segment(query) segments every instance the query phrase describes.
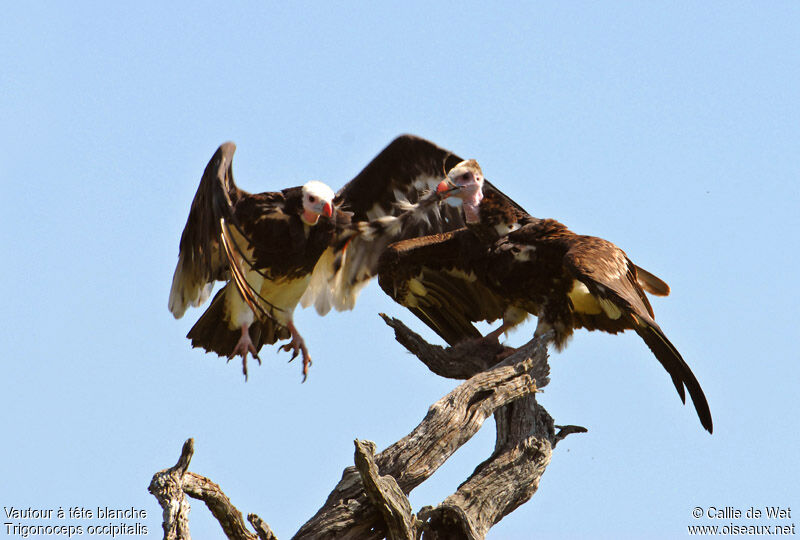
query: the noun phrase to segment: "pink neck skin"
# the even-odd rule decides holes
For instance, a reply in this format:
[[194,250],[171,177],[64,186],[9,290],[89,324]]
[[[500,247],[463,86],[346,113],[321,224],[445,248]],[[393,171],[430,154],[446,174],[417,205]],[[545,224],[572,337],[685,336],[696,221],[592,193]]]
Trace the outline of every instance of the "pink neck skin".
[[480,221],[479,212],[479,207],[480,203],[483,198],[483,194],[481,188],[475,192],[473,196],[463,200],[463,205],[465,217],[467,223],[476,223]]
[[304,209],[302,215],[301,213],[301,218],[305,224],[310,225],[315,225],[319,219],[319,215],[311,211]]

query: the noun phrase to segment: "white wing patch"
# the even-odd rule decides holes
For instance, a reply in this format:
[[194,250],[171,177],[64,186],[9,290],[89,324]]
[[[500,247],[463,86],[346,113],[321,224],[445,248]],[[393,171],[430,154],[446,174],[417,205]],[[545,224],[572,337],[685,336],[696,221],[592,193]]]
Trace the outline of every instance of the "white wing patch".
[[423,278],[423,273],[419,273],[416,277],[410,279],[407,283],[407,293],[403,300],[403,304],[410,308],[414,308],[419,306],[419,300],[423,297],[427,296],[427,290],[421,281]]
[[407,194],[396,188],[392,193],[394,200],[388,210],[379,201],[366,211],[367,222],[356,223],[357,234],[350,239],[344,251],[338,254],[339,261],[338,269],[334,270],[337,255],[330,249],[326,250],[314,268],[308,288],[300,300],[303,307],[314,305],[319,314],[324,315],[332,308],[341,311],[353,309],[358,296],[376,270],[379,254],[400,234],[407,223],[425,223],[429,229],[434,229],[443,218],[436,205],[431,206],[431,200],[438,203],[438,199],[429,199],[426,204],[419,204],[426,192],[434,192],[442,177],[420,176],[412,182],[419,198],[415,204],[410,201]]
[[478,279],[474,272],[465,272],[459,269],[448,269],[443,272],[454,277],[470,283],[474,282]]
[[335,257],[332,247],[328,247],[323,253],[314,268],[307,288],[300,300],[302,307],[306,308],[313,304],[318,314],[323,316],[327,314],[333,305],[333,293],[330,286],[330,282],[333,277],[333,264]]
[[364,242],[363,238],[356,236],[340,256],[340,267],[338,271],[334,271],[334,264],[336,257],[332,248],[327,248],[318,261],[310,277],[308,286],[300,301],[304,308],[313,304],[320,315],[326,315],[333,307],[338,311],[352,310],[361,291],[368,283],[366,266],[362,261],[369,255],[368,250],[358,249],[360,243]]
[[[411,293],[417,296],[427,296],[427,290],[419,279],[413,278],[408,282],[408,286]],[[422,278],[421,274],[419,277]]]
[[497,231],[498,235],[503,236],[509,233],[517,230],[521,228],[520,224],[516,222],[509,224],[502,223],[495,225],[495,230]]
[[599,314],[603,311],[597,300],[590,292],[587,286],[578,280],[574,280],[572,288],[568,294],[568,296],[572,303],[575,310],[582,313],[594,315]]
[[608,317],[614,320],[619,319],[622,315],[622,313],[618,306],[616,306],[612,301],[603,298],[599,298],[598,301],[601,307]]
[[619,319],[622,315],[621,309],[610,300],[592,295],[587,286],[578,280],[574,280],[572,288],[568,294],[575,310],[579,312],[591,315],[596,315],[603,313],[613,320]]
[[199,306],[207,300],[213,290],[214,282],[204,283],[195,276],[190,275],[184,268],[184,254],[180,254],[178,263],[175,270],[169,298],[168,306],[170,311],[176,319],[181,318],[189,306]]
[[536,250],[536,246],[524,246],[517,252],[513,252],[513,256],[515,260],[522,262],[526,262],[530,260],[532,253]]

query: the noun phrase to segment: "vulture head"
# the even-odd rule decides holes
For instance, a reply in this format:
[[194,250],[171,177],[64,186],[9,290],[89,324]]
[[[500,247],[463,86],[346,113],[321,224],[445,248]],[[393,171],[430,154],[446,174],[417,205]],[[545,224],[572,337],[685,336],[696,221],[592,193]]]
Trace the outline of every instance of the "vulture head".
[[315,225],[321,214],[329,218],[333,215],[333,203],[334,193],[332,189],[324,183],[317,181],[311,181],[302,186],[303,207],[303,211],[301,216],[304,222],[309,225]]
[[463,205],[467,223],[479,221],[478,208],[483,197],[484,178],[480,167],[476,160],[470,159],[459,163],[447,173],[447,178],[440,183],[437,188],[438,193],[448,192],[444,196],[449,204],[453,206]]

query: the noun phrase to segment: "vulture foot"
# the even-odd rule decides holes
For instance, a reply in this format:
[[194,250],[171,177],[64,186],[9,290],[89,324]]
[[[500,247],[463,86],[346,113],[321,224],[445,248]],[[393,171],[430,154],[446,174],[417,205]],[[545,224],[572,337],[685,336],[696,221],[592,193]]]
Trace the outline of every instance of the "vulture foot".
[[298,355],[302,355],[302,361],[303,365],[302,369],[303,379],[303,383],[307,379],[309,368],[312,364],[312,361],[305,344],[304,340],[291,321],[287,326],[290,331],[292,338],[290,342],[282,346],[280,349],[288,352],[292,351],[292,356],[289,361],[293,361]]
[[246,381],[248,377],[247,360],[248,354],[251,354],[261,365],[261,362],[256,349],[249,335],[249,329],[248,325],[242,325],[242,333],[240,338],[229,357],[228,358],[228,362],[236,356],[241,356],[242,358],[243,373]]

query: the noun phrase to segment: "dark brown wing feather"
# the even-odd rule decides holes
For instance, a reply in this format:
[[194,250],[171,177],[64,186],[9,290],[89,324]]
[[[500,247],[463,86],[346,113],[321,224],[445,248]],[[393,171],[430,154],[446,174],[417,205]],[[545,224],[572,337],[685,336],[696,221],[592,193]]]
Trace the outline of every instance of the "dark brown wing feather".
[[643,321],[635,327],[635,331],[642,338],[659,361],[672,377],[674,381],[677,376],[687,388],[692,399],[694,406],[703,426],[709,433],[713,433],[713,422],[708,403],[700,384],[689,367],[675,347],[668,339],[660,328],[653,320]]
[[[336,202],[342,209],[353,213],[353,221],[371,221],[384,216],[398,216],[403,210],[398,203],[405,202],[416,203],[428,192],[434,190],[450,169],[461,161],[461,157],[426,140],[412,135],[400,135],[383,150],[357,175],[338,192]],[[461,209],[447,205],[435,205],[425,214],[425,218],[412,221],[388,234],[354,238],[348,242],[336,247],[315,272],[320,272],[321,277],[311,281],[329,284],[329,288],[311,285],[311,294],[302,301],[305,306],[315,303],[318,312],[325,314],[332,305],[340,310],[352,309],[359,291],[377,272],[379,258],[388,245],[396,241],[455,230],[464,226]],[[509,204],[524,211],[487,181],[483,190],[497,194]]]
[[381,288],[396,301],[410,310],[449,344],[453,345],[465,339],[482,337],[480,333],[471,322],[486,320],[490,322],[503,316],[505,305],[503,299],[489,290],[478,275],[482,273],[480,266],[480,247],[471,231],[461,229],[446,233],[405,240],[390,245],[381,257],[378,270],[378,278]]
[[576,238],[573,245],[564,258],[564,267],[573,277],[586,285],[592,295],[599,299],[611,302],[620,312],[618,319],[621,323],[629,324],[645,342],[668,373],[681,399],[685,403],[684,387],[688,389],[698,415],[704,428],[711,432],[713,428],[709,407],[702,388],[688,365],[674,346],[667,338],[653,319],[653,312],[644,292],[637,281],[636,268],[620,249],[609,242],[598,238],[581,236]]
[[653,310],[644,292],[638,283],[635,267],[622,250],[610,242],[600,238],[576,235],[571,241],[571,245],[564,258],[564,266],[574,277],[585,284],[595,296],[608,299],[626,312],[632,312],[642,317],[654,317]]
[[179,259],[174,275],[169,301],[169,308],[176,318],[181,317],[189,305],[200,305],[207,299],[214,281],[226,279],[227,261],[219,245],[220,225],[220,218],[231,219],[233,204],[248,193],[239,189],[234,183],[231,165],[236,146],[230,141],[220,146],[207,165],[192,203],[190,213],[179,244]]
[[668,284],[653,274],[637,265],[634,265],[636,270],[637,281],[642,288],[647,292],[656,296],[668,296],[670,293],[670,288]]
[[[398,192],[414,203],[424,190],[434,190],[439,182],[444,179],[448,171],[464,159],[450,151],[442,148],[430,141],[413,135],[404,134],[397,137],[383,150],[355,177],[340,189],[335,201],[354,213],[354,221],[363,221],[375,218],[371,211],[377,205],[387,214],[393,214]],[[523,212],[522,208],[486,180],[483,191],[497,193],[512,206]],[[463,219],[456,209],[446,215],[454,219],[448,230],[460,228],[463,224]]]

